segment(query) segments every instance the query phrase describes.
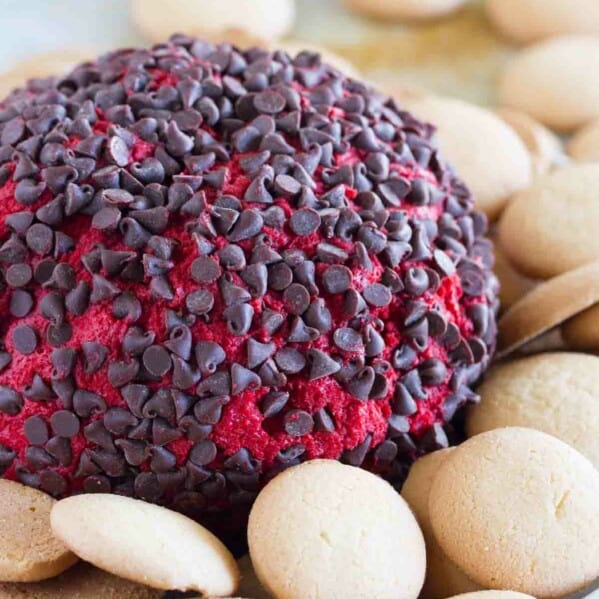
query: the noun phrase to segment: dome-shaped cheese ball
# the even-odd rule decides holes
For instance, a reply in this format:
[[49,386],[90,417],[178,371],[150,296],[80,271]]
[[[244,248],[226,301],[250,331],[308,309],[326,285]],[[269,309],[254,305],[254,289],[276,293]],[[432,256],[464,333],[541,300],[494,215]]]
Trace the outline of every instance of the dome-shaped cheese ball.
[[313,458],[331,458],[372,469],[399,487],[416,455],[447,445],[447,424],[461,405],[477,399],[470,387],[484,370],[495,345],[496,282],[491,272],[492,253],[484,217],[473,211],[471,195],[430,143],[431,129],[361,83],[321,63],[318,55],[247,50],[178,36],[149,50],[121,50],[80,66],[60,81],[34,81],[5,100],[0,111],[0,315],[0,464],[3,475],[60,496],[82,491],[114,492],[168,505],[206,522],[209,515],[245,513],[260,487],[285,467]]

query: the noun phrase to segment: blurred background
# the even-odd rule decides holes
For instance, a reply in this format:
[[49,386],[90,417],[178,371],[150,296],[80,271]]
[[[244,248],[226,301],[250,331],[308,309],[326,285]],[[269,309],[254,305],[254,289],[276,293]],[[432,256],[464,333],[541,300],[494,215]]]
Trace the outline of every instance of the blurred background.
[[[482,1],[467,2],[460,10],[443,18],[404,24],[369,17],[351,10],[339,0],[296,0],[296,16],[289,20],[290,27],[282,27],[266,41],[275,42],[280,32],[283,42],[291,42],[296,49],[302,45],[317,45],[336,53],[364,76],[382,88],[392,91],[395,85],[423,87],[438,92],[485,104],[493,103],[493,81],[510,47],[501,41],[485,18]],[[34,76],[50,61],[66,63],[73,53],[89,56],[116,46],[148,43],[151,36],[140,28],[137,16],[130,13],[128,2],[121,0],[0,0],[2,31],[0,38],[0,54],[3,58],[0,68],[0,92],[19,80],[8,75],[19,63],[39,54],[53,53],[38,65],[24,64]],[[164,26],[168,18],[169,2],[165,0],[159,3],[141,0],[147,7],[143,12],[150,13],[159,4],[164,14]],[[187,24],[198,34],[214,31],[211,23],[200,23],[190,19]],[[236,27],[252,26],[237,15]],[[266,14],[261,18],[276,21],[276,15]]]

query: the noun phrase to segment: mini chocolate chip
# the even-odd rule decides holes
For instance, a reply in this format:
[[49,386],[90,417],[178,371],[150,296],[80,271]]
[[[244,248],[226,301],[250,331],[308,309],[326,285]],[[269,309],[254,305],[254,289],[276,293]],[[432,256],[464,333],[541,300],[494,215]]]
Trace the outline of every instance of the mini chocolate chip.
[[376,329],[371,325],[367,325],[364,330],[364,341],[365,355],[368,357],[373,357],[381,354],[386,346],[384,339]]
[[304,454],[306,450],[305,446],[301,444],[297,444],[289,447],[285,449],[280,450],[277,455],[277,460],[284,463],[288,463],[297,460],[300,456]]
[[144,442],[126,439],[117,439],[114,444],[122,451],[127,463],[133,466],[140,466],[147,458],[146,444]]
[[468,364],[472,364],[474,360],[473,352],[469,344],[464,339],[460,339],[456,347],[449,352],[450,365]]
[[341,461],[353,466],[361,466],[365,459],[371,444],[372,437],[369,433],[364,440],[353,449],[344,451],[341,457]]
[[436,249],[433,254],[435,266],[436,266],[441,274],[445,276],[452,276],[456,271],[455,265],[449,256],[442,250]]
[[25,420],[23,427],[24,429],[24,433],[28,441],[33,445],[43,445],[48,441],[49,437],[47,424],[41,416],[31,416]]
[[51,400],[55,398],[53,391],[46,383],[42,377],[38,373],[34,373],[31,384],[23,388],[23,395],[28,399],[35,401],[44,401]]
[[167,473],[176,467],[177,461],[176,456],[165,448],[160,446],[155,446],[150,451],[151,458],[150,463],[151,470],[156,473]]
[[449,441],[443,427],[438,423],[434,423],[423,435],[420,440],[419,447],[422,451],[429,452],[447,448],[449,445]]
[[346,383],[346,389],[352,396],[359,400],[364,401],[368,399],[374,384],[375,378],[375,374],[374,370],[370,365],[364,368]]
[[304,286],[298,283],[293,283],[283,292],[283,299],[284,305],[289,313],[298,316],[304,313],[307,309],[310,303],[310,293]]
[[304,208],[294,212],[289,219],[289,223],[290,227],[295,234],[299,236],[307,236],[317,231],[320,226],[321,220],[320,215],[313,208]]
[[54,233],[50,227],[41,223],[34,224],[28,229],[25,237],[27,245],[32,251],[41,256],[47,255],[51,253],[54,241]]
[[331,432],[335,431],[335,425],[332,417],[329,412],[326,408],[322,408],[315,413],[314,416],[315,430],[319,432]]
[[212,309],[214,305],[214,296],[212,292],[208,290],[198,290],[188,295],[185,300],[187,309],[193,314],[202,315],[209,313]]
[[111,232],[116,230],[119,224],[122,215],[120,209],[114,206],[105,206],[95,213],[92,219],[91,227],[103,231]]
[[216,396],[203,399],[197,402],[194,408],[194,415],[200,424],[208,424],[213,425],[218,423],[221,417],[223,406],[229,402],[229,396]]
[[473,324],[475,335],[483,336],[486,334],[489,327],[490,313],[488,306],[482,303],[472,304],[467,310],[467,313]]
[[410,338],[415,347],[419,351],[425,351],[428,341],[428,321],[426,317],[422,317],[417,321],[409,326],[404,328],[403,333],[406,337]]
[[17,318],[23,318],[32,310],[34,302],[32,295],[28,292],[20,289],[16,289],[11,293],[9,305],[9,311],[11,315]]
[[83,368],[85,374],[93,374],[99,370],[105,363],[109,351],[107,347],[97,342],[88,342],[86,341],[81,344],[84,359]]
[[21,235],[25,234],[28,229],[32,224],[34,219],[34,214],[31,212],[15,212],[6,216],[5,221],[6,225],[12,229],[17,234]]
[[28,325],[20,325],[14,329],[12,335],[12,341],[17,351],[24,355],[29,355],[36,351],[38,341],[36,333],[34,329]]
[[195,464],[199,466],[204,466],[209,464],[214,461],[217,455],[217,448],[214,442],[210,440],[203,440],[192,447],[189,454],[189,459]]
[[54,368],[52,374],[52,379],[64,379],[70,375],[75,365],[77,353],[74,349],[70,348],[54,349],[51,355],[51,361]]
[[429,358],[421,363],[419,366],[419,373],[423,384],[428,385],[439,385],[444,381],[447,373],[447,369],[444,363],[440,360],[436,358]]
[[75,413],[80,417],[87,418],[96,413],[102,413],[106,411],[106,402],[102,397],[90,391],[78,389],[73,393],[73,405]]
[[198,366],[203,375],[210,375],[214,373],[216,369],[226,358],[226,354],[220,345],[216,343],[208,341],[199,341],[195,347],[195,355]]
[[310,305],[304,314],[304,319],[307,325],[316,329],[321,333],[327,333],[332,327],[332,317],[330,312],[326,306],[325,301],[321,298],[317,298],[312,301]]
[[237,242],[254,237],[262,230],[263,224],[263,219],[260,213],[254,209],[246,209],[241,212],[234,226],[227,236],[230,241]]
[[377,463],[389,464],[395,459],[398,453],[398,449],[396,443],[390,440],[385,440],[375,449],[374,458]]
[[306,360],[303,354],[299,350],[289,347],[282,347],[275,354],[274,359],[279,369],[286,374],[295,374],[303,370],[306,364]]
[[268,287],[277,291],[284,291],[293,281],[293,273],[290,267],[283,262],[279,262],[268,267]]
[[66,410],[60,410],[51,415],[50,422],[54,434],[59,437],[70,438],[75,436],[79,433],[80,425],[78,418],[73,412]]
[[152,345],[145,350],[143,354],[143,364],[151,375],[157,377],[162,377],[171,369],[172,363],[168,351],[159,345]]
[[109,364],[108,371],[108,379],[112,386],[117,387],[121,387],[133,381],[139,372],[140,366],[138,360],[133,360],[129,361],[116,361]]
[[284,417],[284,428],[287,434],[297,437],[308,434],[312,431],[314,424],[312,416],[306,411],[297,409],[293,409],[286,413]]
[[281,112],[285,107],[286,101],[283,95],[276,91],[271,89],[258,93],[253,98],[254,107],[261,113],[268,114],[275,114]]
[[[277,194],[288,197],[296,196],[301,190],[301,183],[292,176],[284,174],[279,174],[275,177],[274,184],[274,189]],[[319,222],[321,220],[316,212]]]
[[163,488],[158,479],[156,474],[152,472],[142,472],[136,476],[134,483],[134,489],[136,497],[148,502],[156,502],[163,496]]
[[238,395],[247,389],[256,390],[261,384],[260,377],[252,371],[237,363],[233,363],[231,367],[231,391],[232,395]]
[[227,307],[223,312],[223,317],[225,318],[229,332],[235,336],[241,336],[246,334],[249,330],[251,326],[254,313],[254,310],[252,306],[247,304],[234,304]]
[[412,396],[403,383],[397,383],[394,393],[392,407],[395,413],[401,416],[408,416],[417,412],[417,405]]
[[309,380],[316,380],[334,374],[340,370],[340,365],[323,351],[316,349],[310,348],[307,353],[311,363],[309,375]]
[[336,346],[343,351],[348,352],[357,352],[365,350],[360,333],[349,327],[342,327],[335,330],[333,334],[333,340]]
[[406,291],[413,296],[420,296],[429,288],[429,278],[427,273],[423,268],[415,267],[407,270],[404,277],[404,286]]
[[41,299],[39,305],[39,310],[42,316],[48,320],[52,321],[54,323],[59,324],[63,322],[65,314],[64,299],[63,295],[57,292],[50,292]]
[[428,321],[429,333],[433,337],[441,337],[446,333],[447,329],[447,322],[445,318],[438,310],[432,310],[426,313],[426,317]]
[[92,280],[92,288],[89,300],[92,303],[97,303],[112,299],[120,294],[120,289],[115,285],[103,277],[97,274],[94,274]]
[[111,407],[104,414],[103,422],[106,429],[110,432],[116,435],[123,435],[127,433],[130,428],[138,424],[138,419],[127,409],[119,407]]
[[273,355],[276,349],[274,342],[261,343],[253,338],[249,338],[246,344],[247,354],[247,364],[250,369],[254,369]]
[[281,412],[281,411],[285,406],[289,399],[289,393],[276,391],[272,391],[263,397],[260,404],[260,408],[264,417],[265,418],[269,418]]
[[321,262],[330,263],[343,263],[348,259],[348,255],[346,251],[339,247],[330,243],[322,242],[317,245],[316,252],[317,256]]
[[233,244],[228,244],[219,250],[218,254],[221,266],[229,270],[240,271],[246,267],[246,260],[244,252],[240,246]]
[[418,369],[414,368],[401,377],[400,381],[414,398],[420,400],[426,399],[427,393],[422,386],[422,381]]
[[75,288],[66,295],[65,301],[65,305],[68,312],[74,315],[79,316],[83,315],[89,306],[90,298],[90,288],[86,281],[80,281]]
[[290,342],[307,342],[316,340],[320,335],[320,331],[316,328],[312,327],[308,327],[301,317],[297,316],[292,319],[292,320],[287,339]]
[[247,266],[240,274],[243,281],[249,286],[252,293],[255,297],[263,297],[266,293],[269,273],[265,264],[258,263]]
[[322,276],[322,281],[325,291],[332,294],[337,293],[342,293],[346,291],[350,288],[352,280],[352,274],[350,269],[345,266],[339,265],[332,265],[325,270]]
[[193,261],[191,268],[191,278],[198,283],[211,283],[217,280],[221,273],[221,270],[217,262],[207,256],[202,256]]
[[153,394],[151,398],[146,401],[142,409],[142,415],[147,418],[155,418],[158,416],[168,420],[173,420],[175,416],[174,404],[172,394],[172,390],[166,387],[160,387],[157,392]]
[[379,283],[374,283],[367,286],[363,291],[363,297],[368,303],[375,307],[383,307],[388,305],[391,301],[392,297],[389,288]]
[[26,286],[31,280],[33,275],[31,267],[25,263],[15,264],[9,266],[5,274],[6,281],[11,288],[18,288]]
[[65,322],[60,324],[50,324],[47,329],[46,334],[46,338],[49,344],[53,347],[59,347],[65,344],[71,339],[73,331],[72,327],[70,323]]

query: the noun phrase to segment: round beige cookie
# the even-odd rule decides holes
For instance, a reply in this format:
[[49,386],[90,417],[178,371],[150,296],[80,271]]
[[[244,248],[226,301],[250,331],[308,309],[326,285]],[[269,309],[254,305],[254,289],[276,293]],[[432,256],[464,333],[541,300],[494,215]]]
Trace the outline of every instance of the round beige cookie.
[[50,514],[55,500],[42,492],[12,481],[0,479],[0,582],[29,582],[42,580],[56,576],[77,562],[77,557],[60,541],[53,536],[50,524]]
[[562,333],[567,346],[572,349],[583,351],[599,351],[599,304],[596,304],[565,322],[562,327]]
[[517,194],[504,211],[499,224],[499,241],[508,258],[517,269],[533,278],[550,278],[599,258],[599,188],[597,184],[599,177],[599,164],[572,164],[537,179],[531,187]]
[[532,163],[533,175],[538,176],[564,164],[566,160],[561,141],[554,133],[525,113],[508,108],[500,108],[495,111],[516,133],[528,149]]
[[436,136],[441,153],[455,168],[457,173],[468,185],[479,207],[493,220],[497,217],[508,199],[513,193],[528,186],[531,179],[531,161],[525,145],[514,131],[494,113],[480,107],[455,99],[430,96],[405,100],[406,107],[418,117],[437,126]]
[[500,77],[499,94],[502,103],[509,107],[517,109],[529,114],[542,123],[554,129],[562,131],[571,131],[599,116],[599,38],[580,36],[566,36],[539,43],[521,51],[507,65]]
[[0,98],[4,98],[7,95],[14,89],[23,85],[26,80],[33,78],[43,78],[53,76],[58,76],[68,72],[79,63],[89,59],[94,53],[88,49],[82,49],[78,50],[73,49],[50,52],[35,56],[20,62],[9,71],[0,74]]
[[161,592],[112,575],[85,563],[79,563],[61,575],[51,579],[36,583],[0,583],[0,599],[142,599],[160,599]]
[[528,427],[546,432],[569,444],[589,459],[599,468],[599,357],[577,353],[558,352],[535,355],[496,365],[490,371],[477,391],[483,400],[478,404],[469,408],[467,414],[467,432],[470,437],[492,429],[512,426]]
[[599,575],[599,473],[590,461],[568,445],[545,433],[531,429],[514,427],[492,430],[473,437],[455,449],[442,466],[433,481],[429,499],[430,517],[435,536],[445,552],[471,579],[487,588],[508,589],[530,594],[539,599],[562,596],[585,587]]
[[530,42],[566,34],[584,34],[599,35],[599,3],[593,0],[487,0],[486,9],[490,20],[501,33],[518,42]]
[[572,317],[599,302],[599,260],[565,273],[538,285],[507,310],[500,318],[498,324],[498,334],[499,356],[505,356]]
[[192,35],[209,35],[225,30],[237,29],[248,32],[251,36],[268,41],[276,39],[286,34],[293,25],[295,14],[295,0],[169,0],[168,4],[162,0],[130,0],[130,17],[133,24],[152,42],[163,42],[176,32]]
[[159,589],[200,591],[207,595],[224,596],[233,594],[238,586],[239,572],[235,560],[222,543],[206,529],[183,515],[142,501],[116,495],[92,494],[69,497],[57,503],[50,514],[53,533],[83,559],[115,575]]
[[439,469],[453,450],[453,447],[428,454],[418,459],[411,468],[408,476],[402,488],[401,494],[413,511],[424,534],[427,554],[425,581],[420,595],[421,599],[444,599],[450,594],[455,594],[478,590],[481,587],[468,578],[445,554],[435,539],[430,521],[428,505],[431,485]]
[[599,118],[588,124],[576,133],[567,145],[568,154],[575,160],[579,162],[599,162]]
[[259,495],[250,514],[248,536],[251,559],[258,577],[264,586],[278,599],[316,599],[323,596],[329,599],[372,599],[416,599],[424,580],[425,564],[425,548],[422,533],[407,504],[389,484],[371,473],[330,460],[315,460],[289,469],[271,481]]
[[513,591],[483,590],[482,591],[468,592],[450,597],[449,599],[536,599],[530,595]]
[[381,19],[388,19],[402,21],[424,20],[438,18],[453,13],[459,9],[465,4],[465,0],[343,0],[344,4],[350,9],[374,18]]

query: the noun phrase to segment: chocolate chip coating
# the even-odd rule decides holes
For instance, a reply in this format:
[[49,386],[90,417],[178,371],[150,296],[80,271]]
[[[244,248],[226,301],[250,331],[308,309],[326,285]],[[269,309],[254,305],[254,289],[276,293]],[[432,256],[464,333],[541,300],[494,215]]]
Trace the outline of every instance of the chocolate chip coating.
[[473,210],[473,198],[435,146],[432,127],[415,119],[392,100],[323,63],[316,53],[288,54],[207,42],[180,35],[150,48],[113,51],[58,78],[32,81],[3,100],[0,116],[0,342],[0,415],[6,431],[0,446],[0,475],[14,477],[58,497],[77,492],[114,492],[177,508],[214,527],[238,526],[261,487],[281,470],[307,459],[326,457],[371,469],[399,488],[411,462],[420,454],[458,437],[449,422],[463,405],[477,400],[472,388],[492,357],[495,341],[496,281],[491,273],[492,249],[485,237],[486,221]]

